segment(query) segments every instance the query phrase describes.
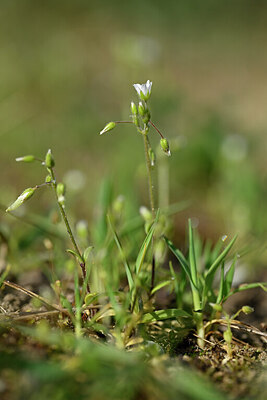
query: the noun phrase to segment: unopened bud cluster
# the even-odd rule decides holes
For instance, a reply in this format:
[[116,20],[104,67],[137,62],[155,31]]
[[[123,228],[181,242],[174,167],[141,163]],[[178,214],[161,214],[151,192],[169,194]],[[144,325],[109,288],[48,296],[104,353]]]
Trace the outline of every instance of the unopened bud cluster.
[[[114,129],[117,124],[126,123],[133,123],[141,134],[147,135],[149,131],[150,125],[158,132],[161,137],[160,146],[164,153],[170,156],[171,154],[168,141],[163,136],[155,125],[151,122],[151,115],[147,103],[151,96],[152,83],[149,79],[145,84],[135,84],[133,85],[138,95],[139,99],[138,106],[133,100],[130,104],[131,116],[131,121],[124,121],[110,122],[100,131],[100,135],[101,135]],[[151,148],[149,148],[149,157],[151,166],[154,166],[155,162],[155,156]]]

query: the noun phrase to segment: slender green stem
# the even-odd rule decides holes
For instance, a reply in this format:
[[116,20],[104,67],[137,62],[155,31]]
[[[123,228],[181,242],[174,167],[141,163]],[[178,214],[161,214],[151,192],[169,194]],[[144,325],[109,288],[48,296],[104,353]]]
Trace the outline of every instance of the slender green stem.
[[[54,172],[52,168],[48,168],[52,180],[51,183],[53,187],[56,197],[60,212],[64,222],[70,239],[77,254],[79,258],[79,264],[82,270],[83,278],[85,282],[86,276],[86,267],[84,258],[81,253],[79,249],[75,239],[68,220],[65,210],[61,203],[58,201],[56,180]],[[90,293],[90,288],[88,282],[87,285],[87,292]]]
[[149,155],[149,143],[148,139],[147,134],[143,134],[144,140],[145,155],[147,167],[148,181],[149,195],[150,201],[150,205],[153,216],[155,219],[155,211],[154,192],[153,182],[152,180],[151,165]]
[[[149,192],[150,202],[151,211],[153,216],[154,219],[155,217],[155,208],[154,195],[154,191],[152,177],[151,165],[149,155],[149,141],[147,135],[148,134],[143,134],[144,140],[145,155],[147,167],[148,181]],[[151,278],[150,293],[151,293],[154,287],[155,275],[155,257],[153,253],[153,243],[154,241],[152,237],[152,242],[151,244],[153,257],[152,255],[152,265]]]

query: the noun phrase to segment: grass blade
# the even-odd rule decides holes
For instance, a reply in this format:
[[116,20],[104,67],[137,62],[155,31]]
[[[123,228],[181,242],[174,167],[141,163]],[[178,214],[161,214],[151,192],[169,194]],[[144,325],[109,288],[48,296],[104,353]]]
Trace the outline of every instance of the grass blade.
[[149,246],[152,240],[154,232],[159,216],[159,209],[156,216],[156,217],[142,245],[137,257],[136,262],[136,274],[138,275],[140,271],[143,264],[146,253]]
[[225,284],[224,275],[224,264],[223,262],[221,268],[221,272],[220,285],[219,290],[216,302],[216,304],[220,304],[222,302],[224,294],[224,288]]
[[192,225],[191,220],[190,218],[188,222],[189,234],[189,265],[191,273],[192,280],[195,287],[196,288],[198,288],[198,282],[197,269],[195,253],[195,244],[194,239]]
[[155,286],[151,292],[151,295],[155,293],[162,288],[168,285],[172,282],[171,280],[168,280],[164,281],[160,283],[156,286]]
[[227,255],[235,242],[237,237],[237,235],[234,236],[234,237],[228,245],[217,258],[213,263],[207,272],[206,276],[206,280],[214,273],[220,264],[224,259]]
[[140,323],[149,323],[163,320],[173,318],[182,318],[180,317],[188,318],[192,318],[192,316],[185,311],[180,309],[168,309],[166,310],[159,310],[147,313],[142,316]]
[[236,254],[230,268],[227,272],[225,276],[224,291],[223,296],[224,294],[224,297],[228,295],[231,289],[234,276],[235,269],[235,265],[237,260],[237,256]]
[[119,239],[118,236],[115,231],[110,218],[108,214],[107,217],[112,234],[113,234],[114,240],[118,248],[124,265],[130,291],[134,288],[134,283],[131,271],[127,260]]
[[238,287],[238,288],[231,290],[228,294],[224,299],[224,301],[232,295],[239,292],[250,289],[253,289],[259,287],[265,291],[266,293],[267,291],[267,282],[261,283],[259,282],[257,283],[243,284]]
[[168,239],[165,237],[164,236],[165,241],[169,248],[176,257],[187,276],[191,284],[192,282],[193,286],[194,284],[192,280],[191,274],[188,262],[180,250],[176,248],[172,242]]

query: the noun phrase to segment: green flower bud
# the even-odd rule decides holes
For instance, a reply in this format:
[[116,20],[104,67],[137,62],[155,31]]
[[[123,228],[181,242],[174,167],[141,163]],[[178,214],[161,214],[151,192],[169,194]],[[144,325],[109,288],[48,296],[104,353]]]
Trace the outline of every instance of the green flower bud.
[[138,107],[138,111],[141,117],[142,116],[143,118],[144,114],[145,116],[146,110],[143,103],[141,102],[139,102]]
[[132,115],[136,116],[138,113],[137,107],[135,103],[132,101],[131,104],[130,108],[131,106],[131,111]]
[[27,163],[35,161],[35,157],[32,155],[28,155],[24,156],[16,158],[16,161],[19,162],[27,162]]
[[109,122],[100,133],[101,136],[102,134],[111,130],[115,128],[116,125],[115,122]]
[[33,187],[35,188],[29,188],[25,189],[23,193],[17,198],[15,202],[10,205],[6,210],[6,212],[8,212],[13,211],[19,207],[27,200],[32,196],[37,188],[38,187]]
[[57,192],[57,196],[60,197],[60,196],[64,196],[65,192],[65,185],[62,183],[58,183],[56,188]]
[[54,167],[55,165],[54,159],[52,154],[51,149],[49,149],[46,155],[45,162],[45,166],[50,169]]
[[150,114],[148,111],[142,119],[144,123],[144,124],[148,124],[150,120]]
[[254,310],[252,307],[248,306],[243,306],[242,308],[242,312],[246,314],[249,314],[255,311]]
[[131,117],[133,118],[133,122],[138,128],[139,126],[139,124],[138,117],[136,116]]
[[232,333],[230,328],[226,328],[228,329],[223,333],[224,339],[227,344],[231,344],[232,340]]
[[169,157],[171,154],[169,147],[169,144],[166,138],[162,138],[160,141],[160,145],[162,149],[165,153],[165,155],[166,153]]
[[153,220],[153,216],[151,212],[147,207],[143,206],[141,206],[139,210],[140,213],[145,222],[147,222],[151,223]]
[[51,183],[52,179],[50,175],[47,175],[45,179],[46,184],[47,183]]

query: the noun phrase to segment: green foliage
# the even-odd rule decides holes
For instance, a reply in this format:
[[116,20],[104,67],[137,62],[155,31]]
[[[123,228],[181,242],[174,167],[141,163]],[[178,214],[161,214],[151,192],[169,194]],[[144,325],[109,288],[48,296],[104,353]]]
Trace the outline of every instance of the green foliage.
[[[232,285],[237,258],[237,253],[233,257],[226,275],[225,272],[225,263],[236,240],[237,236],[234,237],[222,251],[221,248],[222,240],[219,240],[212,250],[209,244],[204,247],[202,254],[199,238],[195,238],[192,226],[191,220],[189,220],[188,229],[188,259],[183,255],[181,251],[176,248],[170,240],[165,237],[166,243],[181,265],[183,272],[178,279],[171,264],[170,267],[171,274],[175,282],[174,289],[177,299],[177,304],[183,307],[183,300],[184,290],[187,280],[190,284],[192,296],[191,311],[192,309],[192,316],[195,322],[199,337],[203,339],[205,334],[203,330],[203,322],[204,312],[206,318],[212,319],[213,315],[213,309],[219,310],[219,308],[214,307],[214,303],[219,306],[223,304],[231,295],[239,291],[261,286],[265,290],[267,290],[266,285],[258,283],[242,286],[236,289],[232,289]],[[220,282],[217,288],[215,284],[216,272],[221,266]],[[200,340],[199,345],[204,347],[204,342]],[[225,336],[230,337],[226,331]],[[182,287],[182,291],[178,290]]]
[[[48,362],[38,359],[27,360],[23,354],[14,354],[12,362],[8,352],[4,352],[0,362],[0,368],[15,364],[12,379],[24,370],[33,376],[34,385],[30,385],[25,397],[32,399],[36,393],[31,386],[41,385],[40,397],[71,398],[79,392],[80,398],[105,399],[165,398],[198,399],[221,398],[197,378],[169,361],[157,364],[163,350],[157,343],[147,343],[151,328],[164,321],[178,324],[186,336],[190,329],[196,329],[199,347],[205,348],[205,329],[216,313],[224,313],[222,304],[236,292],[256,287],[267,288],[263,283],[246,284],[233,289],[233,281],[238,255],[229,256],[236,240],[236,235],[223,249],[224,241],[219,240],[213,247],[209,240],[204,244],[193,228],[191,219],[188,224],[188,252],[184,255],[167,236],[170,231],[169,214],[182,205],[168,207],[168,193],[165,212],[155,209],[156,197],[154,191],[152,170],[155,166],[155,156],[148,137],[151,126],[161,136],[159,145],[165,154],[170,155],[169,143],[153,123],[147,102],[150,98],[152,83],[148,83],[134,85],[140,100],[138,107],[131,101],[131,121],[118,121],[107,124],[100,134],[113,130],[119,123],[133,124],[143,136],[147,171],[150,205],[150,211],[142,206],[140,212],[143,218],[131,214],[121,198],[113,199],[112,186],[108,180],[103,183],[94,221],[89,228],[82,224],[72,231],[65,203],[65,185],[57,182],[54,169],[55,163],[51,150],[46,153],[44,162],[34,156],[21,157],[16,160],[27,162],[40,161],[48,175],[41,185],[26,189],[6,211],[13,211],[33,195],[36,189],[45,186],[54,190],[56,202],[72,248],[66,250],[76,261],[78,269],[71,260],[64,259],[61,245],[57,247],[47,240],[45,247],[50,253],[43,262],[51,265],[50,278],[53,291],[53,302],[17,285],[8,285],[38,300],[58,314],[57,327],[62,327],[62,332],[42,322],[34,328],[17,326],[17,331],[48,347],[52,354]],[[203,147],[205,162],[204,170],[214,169],[218,154],[217,136],[213,137],[209,147]],[[227,319],[227,328],[223,335],[230,358],[232,341],[231,322],[242,311],[248,314],[253,310],[248,306],[244,306],[232,317]],[[51,223],[42,223],[42,234],[55,236],[65,246],[65,239],[60,230],[54,230]],[[176,308],[168,302],[163,310],[155,296],[160,292],[166,294],[175,293]],[[165,255],[167,245],[182,267],[178,274],[175,268]],[[4,330],[10,330],[10,321],[4,315],[0,321]],[[0,285],[7,284],[6,271],[1,274]],[[75,334],[64,332],[69,325]],[[155,372],[152,367],[154,356],[157,360]],[[133,354],[127,354],[123,349],[133,349]],[[164,369],[164,377],[159,379],[162,365]],[[96,342],[102,341],[96,345],[87,336],[94,337]],[[46,387],[42,383],[48,379],[51,385]],[[43,255],[37,253],[36,258],[41,260]],[[65,387],[59,387],[64,381],[68,381]],[[196,387],[192,386],[191,379],[196,382]],[[215,281],[220,272],[219,284]],[[191,293],[191,302],[187,297]],[[204,320],[210,321],[204,326]],[[173,375],[173,369],[179,377]]]

